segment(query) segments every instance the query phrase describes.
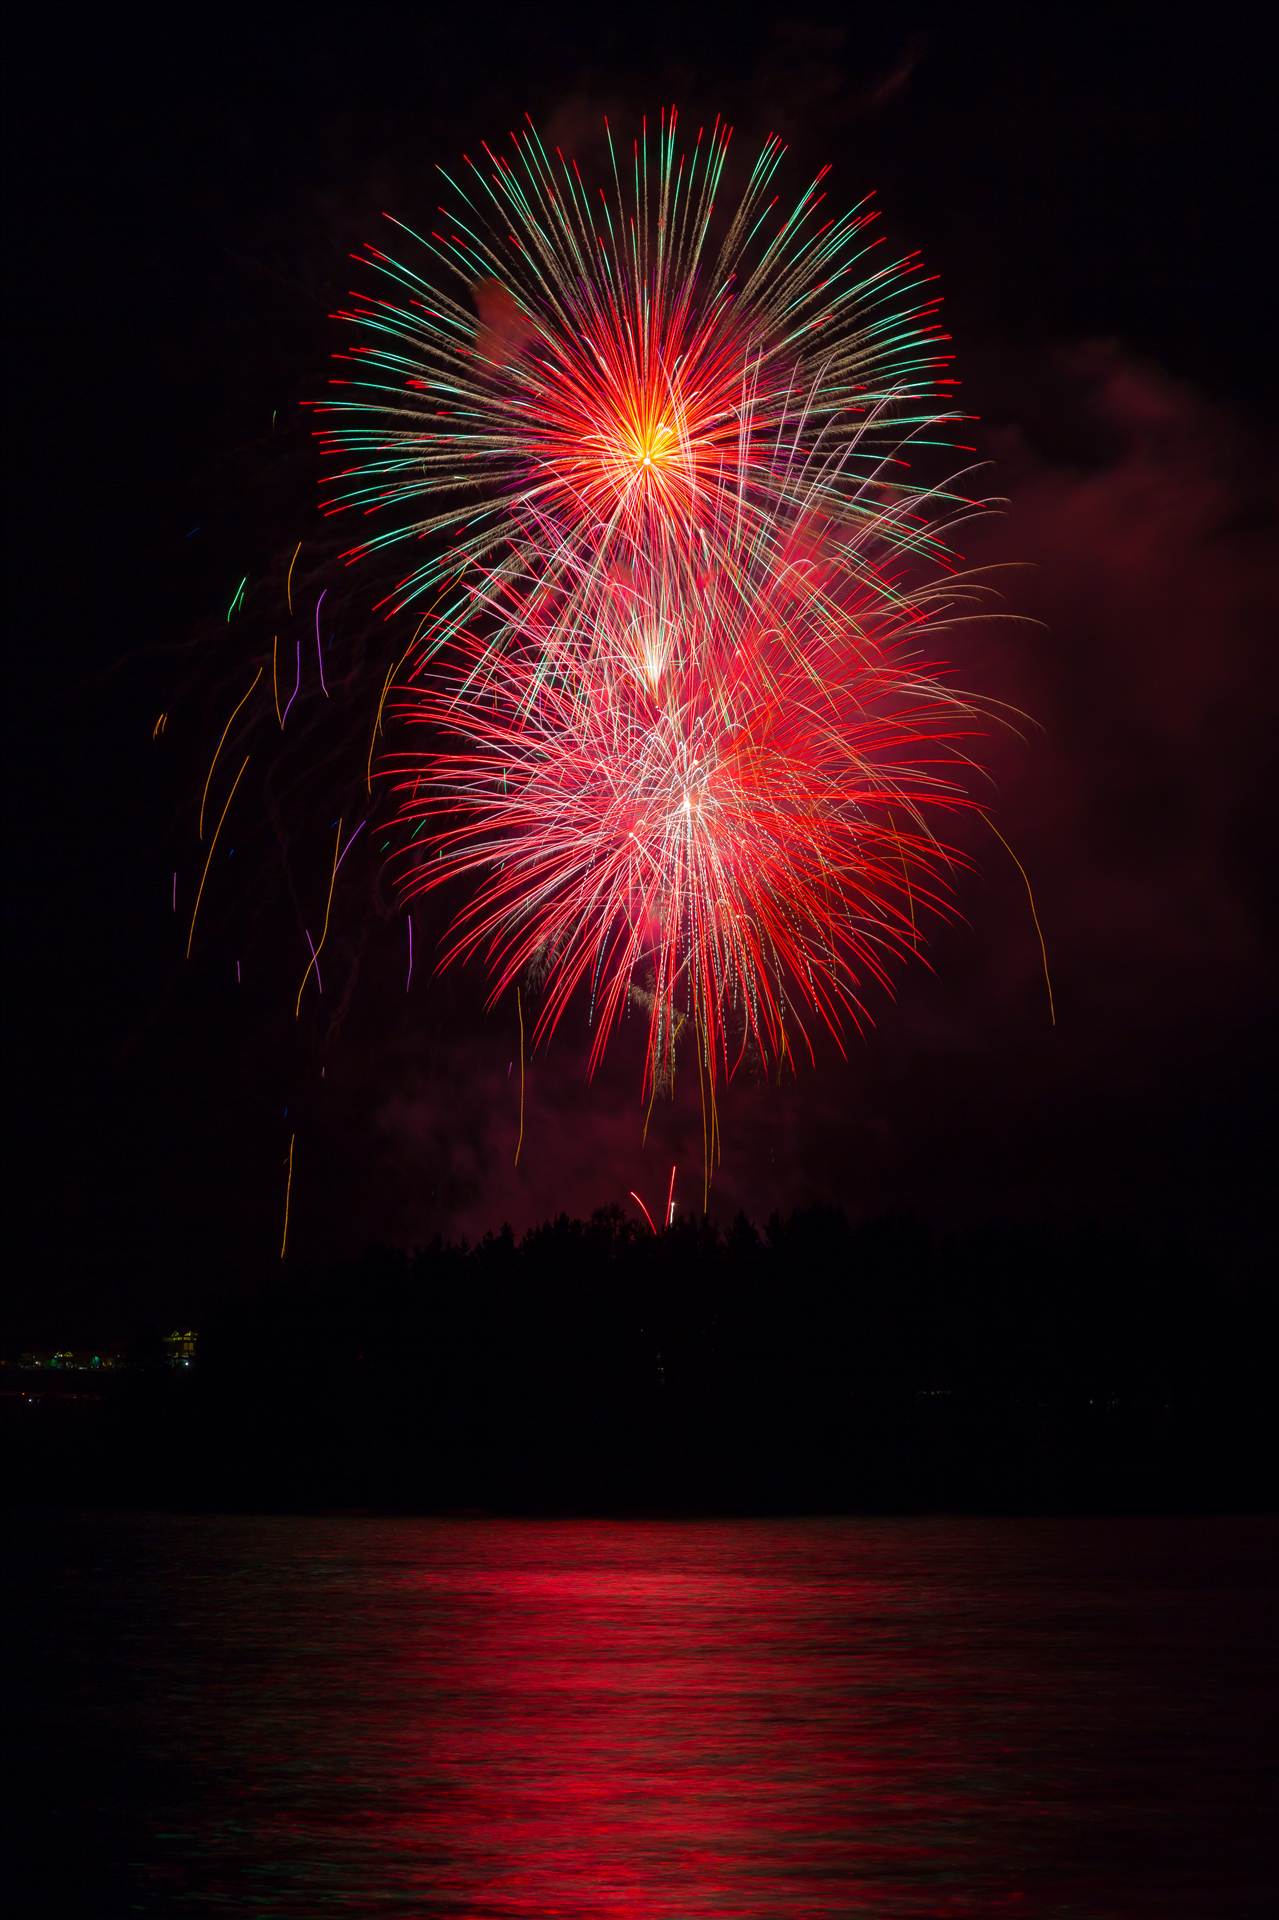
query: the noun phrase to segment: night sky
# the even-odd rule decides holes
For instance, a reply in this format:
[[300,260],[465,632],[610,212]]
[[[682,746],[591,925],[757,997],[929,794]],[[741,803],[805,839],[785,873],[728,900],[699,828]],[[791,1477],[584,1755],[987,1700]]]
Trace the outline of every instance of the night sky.
[[[377,815],[344,870],[323,996],[292,1019],[307,922],[322,910],[334,819],[358,801],[370,707],[396,646],[370,608],[387,581],[329,565],[342,540],[318,520],[306,400],[320,392],[341,331],[327,318],[384,207],[414,223],[437,202],[431,169],[531,114],[557,139],[592,154],[601,113],[626,126],[673,98],[690,121],[724,112],[744,150],[775,127],[793,146],[784,179],[793,193],[828,160],[841,205],[876,188],[890,237],[938,270],[990,489],[1010,504],[967,542],[969,561],[1000,565],[1006,619],[971,629],[952,647],[960,681],[1033,714],[1038,728],[988,743],[998,822],[1030,873],[1049,949],[1058,1023],[1050,1028],[1037,944],[1018,871],[987,835],[958,894],[963,916],[879,1008],[877,1029],[778,1088],[740,1080],[724,1094],[717,1215],[835,1202],[857,1218],[904,1210],[942,1227],[991,1220],[1102,1227],[1125,1259],[1231,1261],[1258,1241],[1269,1174],[1273,920],[1271,805],[1277,608],[1269,332],[1260,50],[1220,12],[1193,39],[1140,10],[1083,26],[1077,14],[812,10],[782,23],[741,10],[370,10],[112,23],[30,47],[16,93],[10,380],[20,434],[10,471],[9,818],[11,1158],[19,1260],[3,1330],[11,1337],[109,1341],[151,1314],[172,1323],[267,1270],[277,1251],[288,1139],[298,1135],[291,1259],[406,1244],[660,1196],[674,1160],[681,1205],[700,1205],[700,1117],[688,1084],[640,1139],[638,1024],[588,1085],[586,1009],[530,1067],[524,1160],[513,1169],[519,1063],[512,1006],[489,1012],[479,969],[432,981],[433,916],[419,910],[414,981],[405,993],[405,923],[378,863]],[[193,961],[169,904],[173,870],[189,896],[199,861],[192,827],[212,744],[270,640],[272,599],[297,539],[306,593],[330,586],[333,703],[310,701],[276,766],[259,768],[211,881]],[[246,572],[244,615],[223,617]]]

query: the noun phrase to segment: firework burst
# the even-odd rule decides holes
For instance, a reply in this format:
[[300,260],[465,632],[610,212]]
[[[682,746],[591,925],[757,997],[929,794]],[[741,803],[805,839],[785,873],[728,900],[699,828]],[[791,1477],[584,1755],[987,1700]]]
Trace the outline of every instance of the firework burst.
[[[677,1036],[690,1024],[708,1086],[749,1052],[779,1064],[797,1044],[812,1054],[812,1030],[864,1024],[866,987],[888,983],[894,960],[919,949],[921,915],[946,910],[947,876],[957,859],[933,827],[938,816],[970,805],[958,776],[975,709],[950,690],[924,645],[963,599],[962,583],[907,591],[883,572],[861,519],[842,530],[817,515],[829,492],[825,465],[796,494],[803,505],[789,525],[710,522],[707,545],[718,561],[637,545],[605,571],[583,562],[579,578],[513,580],[504,567],[471,592],[471,620],[438,652],[431,641],[397,702],[402,717],[432,740],[425,755],[409,749],[388,762],[404,824],[418,837],[409,843],[405,889],[412,895],[464,877],[470,886],[446,945],[445,963],[483,952],[493,971],[495,996],[523,978],[543,987],[534,1040],[548,1036],[581,992],[594,1020],[592,1068],[630,1005],[648,1015],[647,1089],[669,1079]],[[508,636],[500,650],[490,644],[495,622]]]
[[884,257],[870,205],[830,214],[820,175],[787,213],[773,189],[784,148],[774,136],[765,142],[739,204],[720,217],[730,130],[719,121],[681,148],[673,111],[634,141],[625,166],[609,133],[610,175],[593,189],[558,149],[549,154],[531,123],[503,156],[489,149],[448,182],[452,200],[426,234],[395,224],[418,264],[370,245],[360,257],[371,282],[339,316],[356,329],[318,434],[335,466],[325,496],[329,512],[356,511],[380,523],[345,558],[428,542],[383,601],[394,609],[447,590],[469,561],[575,580],[637,546],[653,556],[707,540],[709,527],[745,521],[753,538],[768,537],[800,471],[811,490],[813,451],[837,456],[826,468],[827,506],[913,551],[925,537],[911,515],[916,491],[899,452],[904,439],[945,437],[956,418],[942,398],[954,385],[935,298],[917,256]]
[[720,122],[681,147],[674,111],[639,136],[596,187],[530,126],[446,179],[451,200],[424,234],[396,224],[412,251],[364,250],[365,285],[341,314],[354,333],[317,430],[332,470],[326,510],[364,515],[372,528],[343,558],[402,553],[406,561],[380,605],[423,613],[387,709],[402,731],[381,769],[395,793],[404,897],[461,887],[441,964],[484,958],[496,998],[513,987],[531,1002],[533,1044],[550,1037],[576,1002],[591,1019],[591,1071],[628,1012],[646,1024],[646,1095],[673,1086],[677,1058],[695,1058],[713,1158],[715,1088],[748,1058],[769,1070],[865,1024],[900,960],[920,953],[928,916],[948,913],[957,855],[943,829],[971,800],[969,747],[983,714],[951,685],[938,642],[975,590],[957,570],[951,535],[979,503],[914,475],[920,445],[955,445],[947,337],[919,258],[881,250],[870,205],[832,213],[820,175],[787,211],[775,189],[783,146],[767,139],[738,201],[724,192],[730,130]]
[[[969,499],[963,472],[939,486],[914,470],[920,447],[956,447],[951,357],[931,282],[916,254],[889,255],[869,204],[831,212],[822,173],[788,209],[776,189],[783,145],[768,137],[738,198],[725,188],[731,132],[720,120],[681,146],[674,110],[620,152],[610,132],[603,185],[527,128],[445,178],[449,203],[420,234],[396,220],[397,252],[365,248],[360,286],[340,315],[351,333],[316,431],[328,467],[323,510],[367,523],[340,559],[374,561],[382,609],[416,618],[376,663],[378,699],[360,714],[359,783],[373,793],[375,764],[391,802],[385,840],[403,895],[405,991],[414,990],[414,901],[447,887],[453,896],[440,965],[482,960],[519,1026],[519,1162],[525,1136],[525,1054],[575,1016],[589,1022],[591,1072],[628,1016],[643,1033],[647,1101],[695,1069],[702,1103],[705,1183],[718,1153],[717,1089],[745,1063],[769,1073],[865,1027],[900,963],[922,954],[929,919],[954,913],[955,818],[974,810],[972,744],[990,709],[955,688],[944,660],[947,631],[985,590],[959,570],[957,525],[990,503]],[[194,816],[201,851],[187,931],[188,956],[227,818],[251,762],[244,734],[255,719],[314,763],[318,705],[338,719],[367,655],[332,644],[341,595],[296,544],[250,681],[235,681]],[[339,870],[375,812],[332,808],[293,1015],[325,992]],[[266,604],[241,576],[224,611],[227,625]],[[289,1134],[280,1253],[286,1252],[296,1136]],[[263,796],[283,840],[269,775]],[[674,1168],[662,1223],[674,1213]]]

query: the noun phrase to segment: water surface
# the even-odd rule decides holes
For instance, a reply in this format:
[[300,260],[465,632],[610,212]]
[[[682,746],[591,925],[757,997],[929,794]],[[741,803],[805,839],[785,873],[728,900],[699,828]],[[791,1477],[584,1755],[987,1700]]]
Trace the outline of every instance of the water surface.
[[22,1578],[39,1644],[37,1752],[50,1767],[53,1825],[69,1839],[47,1868],[92,1913],[466,1916],[468,1920],[758,1920],[764,1916],[1073,1916],[1211,1920],[1276,1911],[1263,1760],[1274,1691],[1275,1528],[1260,1521],[441,1522],[410,1519],[93,1517],[42,1522]]

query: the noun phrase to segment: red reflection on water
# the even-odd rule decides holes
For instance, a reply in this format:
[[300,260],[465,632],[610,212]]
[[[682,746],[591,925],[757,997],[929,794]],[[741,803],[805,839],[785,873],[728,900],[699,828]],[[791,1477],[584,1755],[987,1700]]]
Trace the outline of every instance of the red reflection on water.
[[935,1659],[929,1655],[926,1598],[907,1605],[868,1570],[827,1568],[815,1583],[760,1528],[745,1555],[741,1531],[721,1538],[663,1528],[571,1537],[521,1532],[516,1566],[494,1559],[446,1574],[450,1620],[411,1648],[404,1685],[424,1702],[420,1725],[404,1732],[407,1773],[425,1788],[416,1805],[402,1807],[393,1840],[433,1859],[432,1895],[480,1899],[486,1912],[646,1916],[682,1913],[849,1912],[909,1865],[939,1804],[954,1824],[973,1812],[954,1737],[939,1739]]
[[1263,1776],[1264,1655],[1275,1572],[1253,1523],[978,1521],[580,1524],[268,1519],[117,1522],[88,1579],[62,1585],[61,1656],[45,1711],[50,1736],[83,1764],[101,1912],[403,1915],[418,1920],[740,1920],[1001,1915],[1197,1920],[1252,1914],[1269,1862],[1256,1813]]

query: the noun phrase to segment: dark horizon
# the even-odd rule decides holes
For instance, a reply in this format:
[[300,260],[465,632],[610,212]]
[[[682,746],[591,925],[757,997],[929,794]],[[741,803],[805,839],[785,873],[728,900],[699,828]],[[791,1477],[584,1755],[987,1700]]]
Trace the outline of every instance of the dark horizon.
[[852,1228],[838,1212],[815,1210],[772,1221],[761,1237],[741,1218],[725,1232],[692,1220],[655,1234],[614,1208],[586,1222],[561,1218],[525,1236],[489,1235],[472,1249],[435,1244],[413,1257],[389,1249],[325,1268],[288,1267],[225,1293],[193,1341],[162,1341],[169,1328],[139,1329],[117,1369],[78,1371],[0,1364],[0,1393],[18,1501],[184,1510],[563,1513],[1168,1512],[1263,1511],[1273,1502],[1267,1443],[1271,1396],[1264,1325],[1270,1278],[1260,1249],[1223,1264],[1218,1249],[1181,1246],[1152,1268],[1140,1248],[1083,1229],[1052,1242],[1009,1226],[941,1236],[904,1217]]

